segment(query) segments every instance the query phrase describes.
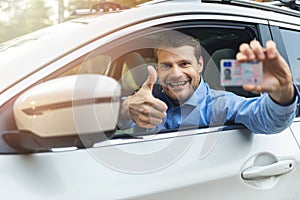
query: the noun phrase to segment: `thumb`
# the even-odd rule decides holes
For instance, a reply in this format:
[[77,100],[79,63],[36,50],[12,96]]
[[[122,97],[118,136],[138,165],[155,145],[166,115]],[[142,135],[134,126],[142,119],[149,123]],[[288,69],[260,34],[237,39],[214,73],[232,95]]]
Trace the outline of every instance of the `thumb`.
[[153,66],[148,66],[147,69],[148,73],[148,77],[146,81],[144,82],[143,87],[146,88],[150,89],[152,92],[153,86],[155,83],[157,79],[157,73]]

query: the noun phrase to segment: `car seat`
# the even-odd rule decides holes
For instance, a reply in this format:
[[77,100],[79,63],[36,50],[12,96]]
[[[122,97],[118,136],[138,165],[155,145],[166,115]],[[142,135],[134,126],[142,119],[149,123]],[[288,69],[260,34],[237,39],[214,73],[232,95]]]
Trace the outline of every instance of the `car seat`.
[[146,80],[148,75],[147,70],[147,65],[148,65],[145,60],[140,53],[136,52],[132,52],[125,56],[123,68],[128,68],[122,72],[122,76],[121,80],[124,91],[126,93],[129,95],[141,86]]
[[87,59],[82,65],[80,68],[78,73],[83,74],[103,74],[108,67],[109,67],[111,63],[111,59],[110,56],[106,55],[98,55]]

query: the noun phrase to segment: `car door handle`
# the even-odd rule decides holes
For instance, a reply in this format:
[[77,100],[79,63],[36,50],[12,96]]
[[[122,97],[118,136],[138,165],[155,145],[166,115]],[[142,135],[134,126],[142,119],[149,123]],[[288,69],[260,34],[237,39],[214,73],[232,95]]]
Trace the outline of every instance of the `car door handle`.
[[293,170],[294,169],[295,161],[293,160],[282,160],[272,164],[263,166],[253,166],[248,168],[242,172],[242,178],[248,180],[258,179],[265,178],[273,176],[277,176],[285,174]]

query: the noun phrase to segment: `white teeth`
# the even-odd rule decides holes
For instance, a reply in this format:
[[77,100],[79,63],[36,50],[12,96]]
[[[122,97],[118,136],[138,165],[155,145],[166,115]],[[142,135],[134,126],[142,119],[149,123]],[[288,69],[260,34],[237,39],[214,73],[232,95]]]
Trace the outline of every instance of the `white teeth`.
[[173,87],[177,86],[181,86],[185,85],[188,81],[183,81],[179,82],[173,82],[168,84]]

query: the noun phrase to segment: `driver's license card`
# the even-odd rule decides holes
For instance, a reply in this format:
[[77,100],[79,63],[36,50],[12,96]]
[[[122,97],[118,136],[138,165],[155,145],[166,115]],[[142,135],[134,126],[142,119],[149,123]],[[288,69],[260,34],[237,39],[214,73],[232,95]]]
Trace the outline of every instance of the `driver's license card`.
[[220,62],[220,71],[221,85],[224,86],[238,86],[242,85],[251,84],[257,85],[262,83],[263,74],[262,63],[257,61],[249,62],[243,62],[241,63],[234,59],[222,59]]

